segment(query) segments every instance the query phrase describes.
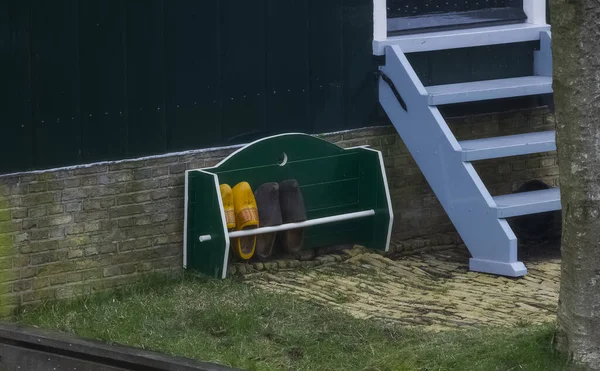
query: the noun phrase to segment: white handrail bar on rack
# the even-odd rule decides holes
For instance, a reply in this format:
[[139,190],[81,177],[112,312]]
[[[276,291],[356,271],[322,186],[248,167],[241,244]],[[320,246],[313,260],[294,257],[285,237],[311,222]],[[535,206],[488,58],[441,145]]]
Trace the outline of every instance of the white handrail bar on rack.
[[[264,227],[231,232],[229,234],[229,238],[236,238],[262,234],[271,233],[302,228],[307,227],[342,221],[366,217],[375,215],[375,210],[369,210],[344,214],[314,219],[301,222],[284,224],[276,226]],[[203,235],[199,237],[199,242],[209,241],[213,238],[209,235]]]

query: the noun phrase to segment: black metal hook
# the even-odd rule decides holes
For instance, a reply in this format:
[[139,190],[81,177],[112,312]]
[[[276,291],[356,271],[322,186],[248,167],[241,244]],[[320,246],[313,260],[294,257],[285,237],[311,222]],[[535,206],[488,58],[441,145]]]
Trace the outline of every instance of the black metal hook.
[[392,91],[402,108],[407,112],[407,106],[393,82],[383,71],[379,70],[379,73],[383,81],[389,85],[392,90]]

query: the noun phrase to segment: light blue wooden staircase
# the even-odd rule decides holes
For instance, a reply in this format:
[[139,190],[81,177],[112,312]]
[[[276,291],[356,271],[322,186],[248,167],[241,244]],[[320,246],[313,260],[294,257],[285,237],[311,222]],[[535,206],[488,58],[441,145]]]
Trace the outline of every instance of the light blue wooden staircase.
[[[437,107],[441,105],[552,93],[551,37],[549,25],[520,24],[392,37],[374,43],[375,54],[385,54],[385,65],[380,68],[379,94],[381,104],[452,221],[472,255],[470,262],[470,270],[508,276],[523,276],[528,270],[517,257],[517,239],[505,218],[557,210],[561,208],[559,190],[553,189],[492,197],[472,165],[472,161],[552,151],[556,149],[554,131],[541,132],[463,141],[456,139]],[[540,49],[534,53],[534,76],[424,87],[406,57],[406,53],[533,41],[540,40]]]

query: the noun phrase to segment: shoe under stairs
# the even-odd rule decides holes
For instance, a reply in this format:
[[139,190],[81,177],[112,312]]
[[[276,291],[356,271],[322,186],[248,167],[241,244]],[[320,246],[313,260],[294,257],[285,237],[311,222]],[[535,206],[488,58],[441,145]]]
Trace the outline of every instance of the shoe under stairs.
[[[551,151],[555,150],[555,131],[550,131],[463,141],[457,140],[436,106],[440,105],[552,93],[551,35],[549,26],[522,24],[392,37],[374,44],[375,54],[385,54],[385,65],[380,68],[380,102],[467,246],[471,254],[470,270],[513,277],[525,275],[528,269],[517,257],[517,239],[506,219],[511,217],[557,210],[561,209],[559,189],[553,189],[492,197],[472,165],[473,161]],[[540,48],[534,55],[534,76],[424,87],[406,57],[406,53],[531,41],[540,40]]]

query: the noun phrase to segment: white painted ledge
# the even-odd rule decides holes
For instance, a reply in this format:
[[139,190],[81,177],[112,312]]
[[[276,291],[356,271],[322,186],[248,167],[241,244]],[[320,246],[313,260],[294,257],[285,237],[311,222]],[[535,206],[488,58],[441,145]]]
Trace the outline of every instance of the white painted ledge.
[[449,49],[513,43],[539,40],[541,32],[550,30],[550,25],[545,24],[536,24],[524,23],[522,24],[517,24],[476,28],[416,34],[389,37],[384,40],[374,40],[373,45],[373,51],[375,55],[384,55],[386,46],[398,45],[404,53],[421,52]]

